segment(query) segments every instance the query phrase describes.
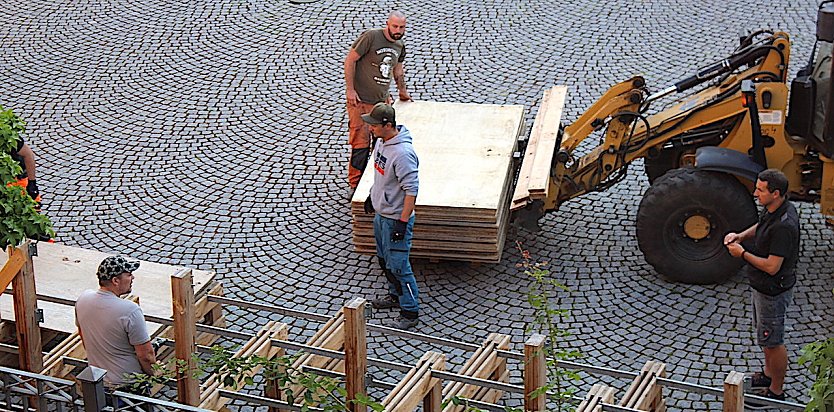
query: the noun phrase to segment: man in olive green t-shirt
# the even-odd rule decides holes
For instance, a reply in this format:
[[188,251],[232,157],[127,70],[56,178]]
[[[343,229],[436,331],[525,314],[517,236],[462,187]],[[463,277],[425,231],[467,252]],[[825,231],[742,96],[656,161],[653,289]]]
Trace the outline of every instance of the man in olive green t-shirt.
[[381,102],[392,103],[389,92],[392,76],[395,81],[399,92],[399,100],[410,100],[404,79],[403,63],[405,56],[405,48],[402,38],[405,32],[406,18],[404,14],[398,11],[393,11],[389,15],[385,28],[367,30],[354,42],[345,60],[344,67],[346,86],[347,108],[349,123],[349,142],[351,150],[348,172],[349,185],[347,195],[349,201],[367,165],[370,152],[371,138],[369,127],[361,118],[362,114],[369,113],[375,104]]

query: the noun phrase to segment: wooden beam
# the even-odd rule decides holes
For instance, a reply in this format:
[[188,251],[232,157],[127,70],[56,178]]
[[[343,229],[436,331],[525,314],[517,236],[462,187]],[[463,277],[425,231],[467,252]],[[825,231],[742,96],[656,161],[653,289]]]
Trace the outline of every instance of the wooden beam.
[[[12,279],[13,301],[19,351],[19,369],[39,373],[43,368],[43,359],[40,329],[36,316],[37,308],[37,302],[33,264],[29,253],[30,241],[28,240],[13,253],[23,255],[24,263],[16,276]],[[12,249],[9,248],[10,259],[12,255]]]
[[546,340],[546,336],[538,334],[534,334],[525,342],[524,351],[524,394],[525,411],[546,411],[546,395],[543,393],[535,397],[531,397],[531,393],[546,385],[547,381],[547,373],[544,347]]
[[196,370],[196,363],[192,356],[196,351],[195,338],[196,333],[195,304],[194,290],[192,284],[192,274],[191,269],[178,270],[171,278],[173,313],[173,323],[176,358],[185,361],[185,370],[178,370],[177,375],[178,402],[197,407],[200,401],[199,382],[191,373]]
[[0,269],[0,296],[4,292],[13,279],[19,272],[25,263],[26,261],[25,253],[21,253],[20,249],[9,246],[7,250],[9,257],[2,269]]
[[724,391],[723,412],[744,412],[744,392],[743,388],[744,374],[735,371],[731,371],[724,381]]
[[350,412],[364,412],[368,410],[366,406],[350,402],[360,395],[366,396],[365,377],[367,373],[367,340],[365,314],[366,300],[361,298],[353,298],[343,307],[344,317],[344,352],[346,385],[348,408]]
[[442,408],[442,384],[439,380],[430,390],[428,394],[424,397],[423,402],[423,412],[441,412]]

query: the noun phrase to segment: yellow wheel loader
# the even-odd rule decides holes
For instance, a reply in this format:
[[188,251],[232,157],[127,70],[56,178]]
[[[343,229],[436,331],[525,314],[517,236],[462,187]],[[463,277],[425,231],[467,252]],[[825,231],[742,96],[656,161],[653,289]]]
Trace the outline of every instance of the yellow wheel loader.
[[[644,158],[646,173],[651,184],[640,202],[636,229],[639,246],[648,262],[660,273],[675,281],[698,284],[717,283],[735,274],[743,262],[730,256],[722,243],[725,233],[743,230],[757,221],[757,208],[751,195],[758,172],[767,168],[778,168],[789,177],[792,201],[817,202],[830,222],[834,212],[834,121],[825,111],[831,112],[831,44],[834,39],[834,5],[820,5],[817,34],[820,51],[791,83],[790,92],[787,83],[791,44],[786,32],[760,31],[740,37],[739,45],[727,58],[710,65],[656,93],[651,93],[643,77],[635,77],[613,86],[574,122],[562,129],[554,151],[546,197],[514,205],[513,220],[516,225],[532,227],[544,213],[557,210],[561,203],[587,193],[605,190],[623,178],[630,163]],[[581,142],[594,134],[602,143],[580,157],[575,154]],[[660,99],[679,92],[686,97],[660,110],[653,109]]]

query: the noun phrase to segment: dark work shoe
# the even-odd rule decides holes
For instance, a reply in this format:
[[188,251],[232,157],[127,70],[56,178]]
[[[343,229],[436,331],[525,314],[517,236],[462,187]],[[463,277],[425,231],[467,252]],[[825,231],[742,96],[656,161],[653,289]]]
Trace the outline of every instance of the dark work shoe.
[[756,389],[763,388],[768,388],[771,384],[771,378],[765,375],[763,371],[761,372],[757,372],[745,377],[744,384],[745,391],[749,392]]
[[400,316],[386,323],[385,326],[398,329],[404,330],[408,330],[418,325],[419,321],[418,319],[411,319]]
[[[779,407],[766,405],[761,403],[756,402],[755,400],[749,399],[746,396],[744,400],[745,409],[756,410],[770,409]],[[759,395],[765,398],[775,400],[781,401],[785,401],[785,393],[777,395],[768,388],[763,392]]]
[[392,295],[387,295],[384,297],[379,298],[371,301],[371,304],[374,309],[387,309],[398,308],[400,307],[399,303],[398,298]]
[[348,186],[345,190],[344,194],[345,198],[348,202],[352,201],[352,199],[356,190],[356,187]]

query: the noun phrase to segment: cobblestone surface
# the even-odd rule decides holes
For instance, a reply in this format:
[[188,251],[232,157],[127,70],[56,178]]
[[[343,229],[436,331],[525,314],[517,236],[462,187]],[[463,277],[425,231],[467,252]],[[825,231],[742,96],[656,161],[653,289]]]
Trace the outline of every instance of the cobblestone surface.
[[[385,285],[373,259],[352,252],[349,210],[342,196],[347,154],[342,65],[348,46],[363,29],[381,26],[392,4],[408,14],[406,71],[411,93],[416,99],[525,105],[530,126],[542,91],[555,83],[569,85],[566,121],[572,121],[612,84],[640,73],[655,91],[733,50],[739,29],[774,28],[792,33],[794,62],[806,61],[814,40],[816,8],[814,3],[777,0],[708,2],[689,0],[660,1],[468,2],[349,2],[323,1],[302,6],[276,0],[116,1],[21,0],[6,12],[0,35],[0,102],[28,120],[28,140],[37,153],[45,212],[54,220],[60,243],[129,254],[143,259],[216,270],[230,296],[324,313],[334,313],[349,297],[381,294]],[[518,350],[531,312],[525,300],[528,281],[516,266],[520,259],[513,245],[518,240],[539,261],[550,261],[553,275],[572,289],[561,301],[574,310],[565,326],[574,333],[567,344],[585,354],[584,362],[633,371],[650,359],[667,361],[672,378],[718,387],[729,370],[759,370],[763,359],[752,338],[747,287],[739,276],[719,285],[704,287],[669,283],[653,272],[638,250],[633,225],[640,196],[648,184],[638,163],[625,181],[607,191],[569,202],[543,221],[544,231],[537,235],[510,231],[503,262],[496,265],[415,262],[423,310],[419,332],[476,343],[494,331],[510,334]],[[800,346],[831,334],[833,237],[813,205],[802,205],[801,275],[788,320],[790,356],[795,363]],[[447,352],[451,365],[461,365],[466,354],[449,348],[413,345],[398,338],[374,336],[373,356],[411,363],[427,348]],[[673,409],[719,410],[714,398],[681,391],[666,391]],[[230,309],[231,327],[252,332],[270,318],[268,314]],[[810,378],[793,365],[786,384],[791,398],[805,400]],[[316,325],[294,322],[293,335],[308,336]]]

